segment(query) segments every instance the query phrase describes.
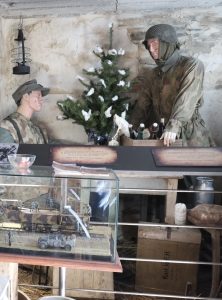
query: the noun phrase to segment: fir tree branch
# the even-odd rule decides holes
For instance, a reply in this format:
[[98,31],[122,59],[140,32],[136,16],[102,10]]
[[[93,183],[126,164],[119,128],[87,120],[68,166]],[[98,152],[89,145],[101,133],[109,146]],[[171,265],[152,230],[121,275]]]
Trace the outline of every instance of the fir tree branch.
[[[93,129],[97,134],[109,134],[113,127],[113,118],[114,114],[120,115],[125,111],[129,112],[126,108],[126,103],[129,107],[128,98],[126,94],[130,89],[126,81],[129,75],[129,69],[118,67],[118,60],[120,56],[115,49],[112,49],[113,35],[113,28],[111,25],[109,32],[109,51],[105,51],[101,48],[97,47],[99,52],[93,51],[93,54],[100,59],[100,67],[93,69],[92,67],[92,72],[83,68],[83,73],[87,76],[88,82],[86,82],[80,78],[77,78],[86,89],[82,93],[81,99],[74,101],[67,99],[58,101],[57,104],[59,108],[63,113],[65,117],[73,120],[73,123],[84,126],[86,133]],[[111,117],[107,114],[107,110],[109,110]],[[121,73],[119,70],[126,71]],[[111,111],[108,109],[112,108]]]

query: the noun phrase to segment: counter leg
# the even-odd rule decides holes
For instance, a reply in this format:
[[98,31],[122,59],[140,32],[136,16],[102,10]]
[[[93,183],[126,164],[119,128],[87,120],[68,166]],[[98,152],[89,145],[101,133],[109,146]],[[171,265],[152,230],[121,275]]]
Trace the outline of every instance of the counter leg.
[[[212,245],[212,262],[216,264],[219,264],[220,262],[220,234],[221,234],[220,230],[209,230],[209,231],[211,235]],[[217,293],[220,281],[220,265],[213,265],[212,268],[212,282],[211,286],[210,297],[217,297]]]
[[[175,218],[174,214],[176,201],[177,197],[177,192],[172,192],[168,191],[166,195],[165,215],[165,223],[170,224],[174,224]],[[177,190],[178,184],[178,179],[168,179],[167,186],[168,189],[171,190]]]
[[59,267],[59,295],[65,297],[66,281],[66,268],[64,267]]

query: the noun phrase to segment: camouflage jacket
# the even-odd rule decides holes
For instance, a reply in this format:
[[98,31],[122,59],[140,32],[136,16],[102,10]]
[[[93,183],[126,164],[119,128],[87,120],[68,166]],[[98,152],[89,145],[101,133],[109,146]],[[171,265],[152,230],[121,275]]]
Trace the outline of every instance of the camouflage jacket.
[[172,132],[176,133],[178,138],[182,138],[183,144],[185,146],[197,146],[202,147],[215,146],[209,132],[205,126],[205,124],[199,113],[199,108],[203,103],[203,89],[204,67],[202,62],[194,58],[177,55],[175,63],[169,68],[164,68],[157,67],[151,70],[146,70],[139,79],[139,81],[142,85],[138,100],[133,111],[130,122],[134,127],[138,127],[140,123],[145,123],[148,128],[153,122],[160,122],[160,118],[165,118],[166,127],[166,131]]
[[[27,119],[21,114],[17,112],[11,114],[8,118],[4,119],[0,124],[0,128],[5,129],[0,131],[0,138],[0,142],[12,142],[12,138],[15,143],[36,144],[43,144],[48,142],[48,140],[46,132],[44,131],[39,127],[35,125],[32,121]],[[8,137],[6,136],[5,132],[8,132]],[[2,132],[4,132],[4,137],[1,133]]]

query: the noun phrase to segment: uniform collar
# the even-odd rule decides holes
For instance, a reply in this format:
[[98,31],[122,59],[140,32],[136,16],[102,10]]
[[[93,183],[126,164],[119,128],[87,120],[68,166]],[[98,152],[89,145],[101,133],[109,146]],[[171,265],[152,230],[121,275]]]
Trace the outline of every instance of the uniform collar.
[[170,68],[176,64],[179,59],[179,57],[180,55],[178,50],[175,50],[174,52],[165,63],[164,65],[159,67],[159,68],[163,73],[167,72]]
[[20,112],[16,111],[15,113],[14,111],[14,116],[21,119],[26,120],[24,121],[28,122],[32,123],[32,121],[22,114]]

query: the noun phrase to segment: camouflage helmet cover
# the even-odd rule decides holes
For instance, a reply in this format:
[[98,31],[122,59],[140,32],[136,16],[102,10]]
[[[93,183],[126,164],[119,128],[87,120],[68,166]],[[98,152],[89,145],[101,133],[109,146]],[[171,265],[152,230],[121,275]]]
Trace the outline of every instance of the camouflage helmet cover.
[[148,39],[157,38],[162,41],[164,42],[171,43],[179,44],[178,41],[177,35],[174,27],[170,25],[166,24],[158,24],[151,27],[147,30],[145,35],[145,39],[143,42],[143,43],[146,47],[146,44]]

